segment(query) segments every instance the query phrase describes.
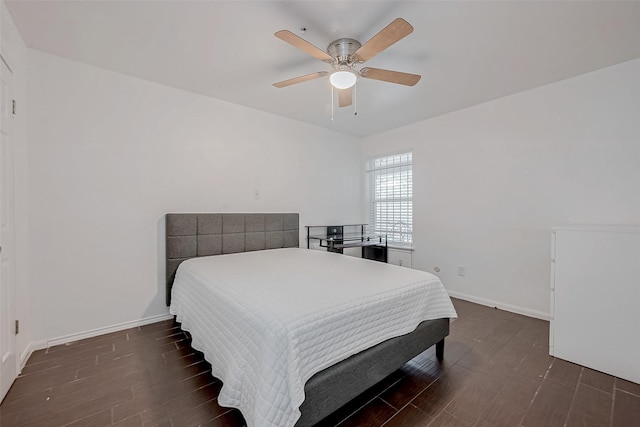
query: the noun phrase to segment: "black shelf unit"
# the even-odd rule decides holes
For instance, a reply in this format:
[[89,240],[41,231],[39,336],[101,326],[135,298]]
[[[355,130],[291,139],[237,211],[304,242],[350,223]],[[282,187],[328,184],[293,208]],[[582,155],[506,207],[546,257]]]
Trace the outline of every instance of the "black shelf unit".
[[307,232],[307,248],[311,250],[311,242],[314,241],[318,242],[318,246],[330,252],[343,253],[344,249],[353,248],[361,248],[361,257],[386,263],[388,259],[387,250],[387,238],[386,234],[372,233],[367,230],[367,224],[348,224],[344,225],[336,225],[306,226]]

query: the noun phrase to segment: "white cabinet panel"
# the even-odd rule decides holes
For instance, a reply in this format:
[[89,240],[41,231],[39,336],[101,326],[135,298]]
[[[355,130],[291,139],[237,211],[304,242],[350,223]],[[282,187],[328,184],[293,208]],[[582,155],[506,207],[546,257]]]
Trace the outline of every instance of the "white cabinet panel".
[[590,227],[554,228],[552,236],[551,301],[552,318],[550,336],[550,353],[554,356],[635,382],[640,382],[640,228]]

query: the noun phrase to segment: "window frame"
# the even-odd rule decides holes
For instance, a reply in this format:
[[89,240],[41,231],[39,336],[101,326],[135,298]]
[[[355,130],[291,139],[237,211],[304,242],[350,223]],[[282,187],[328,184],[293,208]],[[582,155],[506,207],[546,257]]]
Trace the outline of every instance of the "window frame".
[[[413,246],[413,149],[405,149],[396,152],[373,156],[366,159],[364,168],[365,186],[365,206],[370,232],[383,234],[387,234],[387,240],[389,248],[412,250]],[[383,189],[375,181],[386,175],[386,182],[390,182],[388,175],[392,175],[392,181],[399,179],[401,183],[395,184],[390,188]],[[380,212],[379,205],[387,204],[385,211],[387,217],[386,221],[380,221],[376,212]],[[398,161],[386,166],[376,166],[375,162],[394,158]],[[408,173],[408,183],[402,183],[402,173]],[[400,203],[400,206],[388,209],[388,204]],[[396,224],[407,226],[405,230],[398,230]],[[409,156],[408,161],[403,161],[402,156]],[[402,203],[408,203],[408,209],[402,207]],[[384,170],[390,170],[385,175]]]

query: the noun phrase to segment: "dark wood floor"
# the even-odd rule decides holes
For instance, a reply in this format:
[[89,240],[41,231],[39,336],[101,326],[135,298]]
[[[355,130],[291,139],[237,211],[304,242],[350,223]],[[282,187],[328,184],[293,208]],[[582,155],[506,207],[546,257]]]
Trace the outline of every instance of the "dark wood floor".
[[[528,427],[579,426],[640,427],[640,385],[632,383],[548,356],[548,323],[459,300],[453,300],[460,317],[451,324],[451,335],[447,338],[444,363],[439,364],[432,349],[415,358],[385,380],[325,420],[321,425],[362,426],[440,426],[457,427],[524,426]],[[0,423],[1,427],[24,426],[241,426],[245,423],[239,411],[221,407],[215,401],[222,384],[210,375],[210,366],[190,345],[187,335],[171,320],[34,352],[0,407]]]

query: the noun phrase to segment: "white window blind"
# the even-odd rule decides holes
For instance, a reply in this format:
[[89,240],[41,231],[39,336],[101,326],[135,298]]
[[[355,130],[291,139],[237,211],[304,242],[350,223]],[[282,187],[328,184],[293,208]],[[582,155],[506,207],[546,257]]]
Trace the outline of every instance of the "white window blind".
[[386,234],[389,244],[411,247],[412,243],[412,221],[413,217],[412,194],[412,153],[409,152],[368,160],[366,167],[366,183],[367,203],[370,229],[374,232]]

